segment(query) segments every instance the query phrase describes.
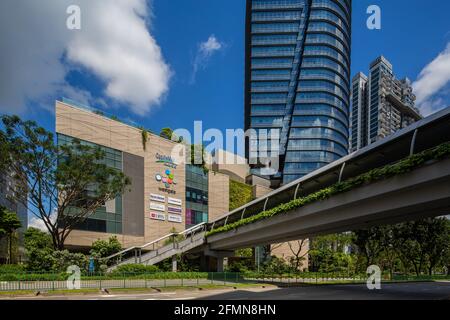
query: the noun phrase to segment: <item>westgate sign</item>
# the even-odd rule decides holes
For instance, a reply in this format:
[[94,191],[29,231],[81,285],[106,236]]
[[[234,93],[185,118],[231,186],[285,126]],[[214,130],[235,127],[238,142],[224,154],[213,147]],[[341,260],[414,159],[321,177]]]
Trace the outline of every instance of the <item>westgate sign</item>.
[[157,163],[161,163],[170,168],[176,169],[178,165],[173,159],[171,156],[163,155],[162,155],[158,153],[156,155]]

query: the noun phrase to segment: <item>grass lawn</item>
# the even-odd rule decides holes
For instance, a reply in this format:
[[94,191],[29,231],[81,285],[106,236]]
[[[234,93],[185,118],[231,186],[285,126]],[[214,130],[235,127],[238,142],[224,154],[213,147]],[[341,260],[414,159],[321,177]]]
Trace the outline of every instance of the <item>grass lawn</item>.
[[[268,287],[274,285],[266,284],[238,284],[220,285],[206,284],[208,285],[190,286],[177,286],[154,288],[119,288],[107,289],[109,293],[118,294],[138,293],[142,294],[160,292],[168,292],[182,290],[188,291],[197,290],[206,290],[229,289],[238,289]],[[41,291],[41,296],[52,296],[75,295],[104,294],[98,289],[83,289],[79,290],[69,290]],[[37,291],[25,290],[20,291],[10,291],[0,292],[0,299],[8,297],[27,296],[36,296]]]

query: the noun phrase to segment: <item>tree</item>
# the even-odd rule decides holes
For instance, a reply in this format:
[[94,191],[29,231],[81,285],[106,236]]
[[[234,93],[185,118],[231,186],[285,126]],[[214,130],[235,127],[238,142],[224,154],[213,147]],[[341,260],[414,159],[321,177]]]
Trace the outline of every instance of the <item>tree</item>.
[[167,128],[162,128],[160,133],[160,137],[162,137],[166,139],[170,140],[172,139],[173,131],[171,128],[165,127]]
[[346,248],[351,244],[352,235],[348,233],[343,233],[341,234],[333,234],[324,236],[320,236],[310,240],[310,246],[309,255],[311,259],[312,270],[323,272],[341,271],[350,270],[354,264],[354,255],[346,252]]
[[5,208],[0,206],[0,235],[6,235],[8,240],[9,263],[12,263],[13,259],[13,249],[12,251],[13,236],[14,232],[21,227],[21,223],[16,214],[16,213],[10,211]]
[[427,220],[421,220],[417,221],[403,223],[395,229],[395,236],[399,253],[402,257],[403,264],[408,263],[413,267],[416,274],[418,277],[420,275],[423,267],[426,262],[426,258],[428,247],[426,243],[428,240],[428,224]]
[[56,145],[52,134],[32,121],[23,121],[17,116],[1,116],[5,128],[4,135],[11,160],[11,165],[18,188],[16,194],[29,196],[27,197],[19,196],[15,200],[28,205],[29,211],[43,222],[51,236],[54,248],[60,250],[64,249],[65,241],[75,226],[81,223],[108,201],[115,199],[118,195],[123,194],[132,181],[120,171],[104,164],[105,152],[98,147],[91,147],[76,139],[66,145]]
[[308,240],[306,239],[296,241],[288,242],[288,245],[290,250],[293,255],[291,258],[291,262],[293,266],[294,270],[298,271],[303,264],[305,257],[309,254],[309,250],[307,250],[303,251],[303,250],[308,244]]
[[53,246],[52,238],[49,234],[42,231],[38,229],[30,227],[25,233],[24,236],[24,245],[28,260],[27,265],[27,269],[33,271],[51,271],[53,264],[53,258],[52,256],[54,251]]
[[449,231],[450,227],[450,222],[445,218],[439,218],[437,219],[427,219],[423,221],[427,230],[425,237],[424,249],[426,253],[428,261],[428,274],[431,276],[435,267],[444,259],[448,250],[450,250],[450,235]]
[[377,259],[382,251],[383,247],[380,241],[382,237],[383,230],[379,227],[374,227],[372,228],[363,230],[359,230],[354,233],[354,243],[358,248],[361,254],[365,257],[366,261],[366,267],[367,267],[376,263]]
[[100,239],[94,242],[93,242],[91,251],[90,252],[91,255],[97,258],[105,258],[121,251],[122,250],[122,246],[116,236],[112,236],[114,237],[110,237],[107,241],[105,240],[100,240]]
[[162,128],[160,132],[160,137],[177,142],[182,142],[182,137],[178,137],[178,136],[174,134],[174,132],[171,128],[165,127],[166,128]]

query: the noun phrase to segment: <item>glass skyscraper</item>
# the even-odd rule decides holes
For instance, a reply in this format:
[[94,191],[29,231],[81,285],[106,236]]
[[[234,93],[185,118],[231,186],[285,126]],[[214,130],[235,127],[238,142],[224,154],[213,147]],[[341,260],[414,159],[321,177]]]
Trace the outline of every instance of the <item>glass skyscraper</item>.
[[[279,171],[270,177],[278,183],[288,183],[348,154],[350,81],[351,23],[351,0],[247,0],[245,106],[245,128],[258,130],[278,130],[280,136],[279,143]],[[246,151],[249,158],[249,149],[257,147],[259,151],[270,146],[261,146],[252,137]],[[261,174],[261,168],[254,164],[251,171],[255,174]]]

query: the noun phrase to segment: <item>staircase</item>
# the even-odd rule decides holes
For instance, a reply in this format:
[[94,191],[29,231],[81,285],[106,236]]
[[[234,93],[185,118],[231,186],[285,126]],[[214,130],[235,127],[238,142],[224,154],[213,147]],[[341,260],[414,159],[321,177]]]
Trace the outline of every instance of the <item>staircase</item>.
[[136,264],[153,265],[176,255],[187,252],[197,247],[201,246],[205,243],[206,223],[202,223],[184,231],[179,233],[172,233],[146,244],[140,246],[132,247],[105,258],[106,261],[110,266],[107,271],[111,271],[122,265],[131,264]]

